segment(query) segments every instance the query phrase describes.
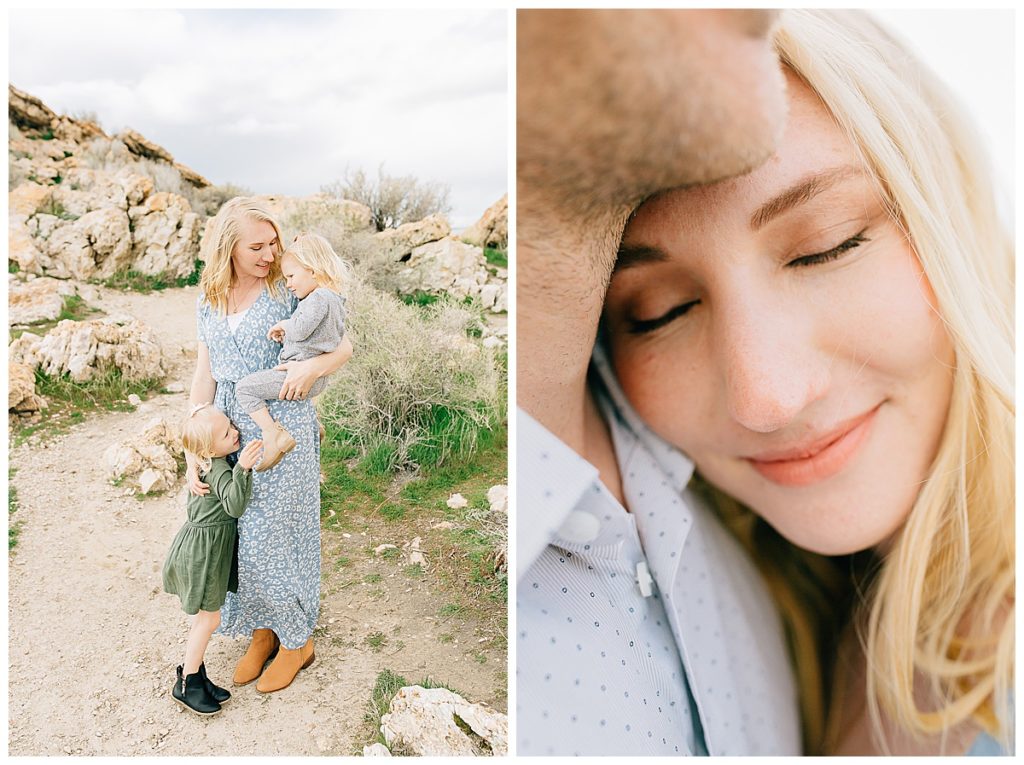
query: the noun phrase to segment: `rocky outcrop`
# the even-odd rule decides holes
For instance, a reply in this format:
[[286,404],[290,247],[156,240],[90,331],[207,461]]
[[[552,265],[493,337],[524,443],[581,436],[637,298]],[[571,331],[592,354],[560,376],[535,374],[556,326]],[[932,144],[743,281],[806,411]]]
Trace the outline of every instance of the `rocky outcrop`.
[[10,362],[24,364],[31,368],[38,368],[50,376],[69,375],[75,382],[84,382],[116,370],[128,381],[138,381],[161,378],[164,374],[161,349],[156,333],[139,320],[117,321],[105,320],[76,321],[64,320],[42,337],[26,333],[11,344],[8,353]]
[[66,281],[49,278],[22,279],[12,273],[9,277],[8,301],[10,325],[25,325],[57,319],[63,309],[65,298],[77,293],[75,285]]
[[127,483],[144,494],[166,491],[174,486],[179,470],[179,459],[184,459],[179,430],[158,416],[150,421],[143,432],[128,442],[112,444],[104,454],[111,481],[121,485]]
[[76,168],[69,171],[61,186],[48,186],[31,183],[22,184],[9,194],[9,258],[23,271],[66,279],[105,279],[130,268],[143,274],[182,277],[192,273],[199,248],[200,219],[183,197],[167,192],[154,192],[152,181],[127,169],[111,174],[84,168]]
[[54,121],[58,119],[58,115],[50,109],[40,100],[9,85],[9,120],[21,129],[36,130],[42,131],[49,128]]
[[176,162],[170,152],[130,129],[110,140],[94,122],[57,115],[41,101],[11,86],[9,90],[9,114],[12,125],[9,146],[10,179],[14,187],[9,194],[9,258],[23,271],[65,279],[105,279],[129,269],[151,276],[183,277],[193,272],[198,254],[202,220],[183,196],[154,190],[152,163],[172,166],[186,183],[199,189],[211,185],[203,176]]
[[508,199],[507,194],[486,210],[479,220],[460,234],[462,241],[484,248],[508,249]]
[[167,192],[158,192],[148,196],[138,205],[129,208],[128,215],[133,230],[131,255],[134,270],[144,274],[154,275],[163,273],[175,277],[185,277],[193,271],[200,241],[200,219],[183,197]]
[[382,717],[380,729],[390,750],[400,746],[403,753],[419,756],[505,756],[508,752],[508,717],[484,704],[472,704],[458,695],[444,688],[426,689],[419,686],[409,686],[399,690],[390,705],[390,712]]
[[133,155],[144,158],[167,163],[176,169],[185,181],[198,188],[204,188],[211,185],[209,181],[193,170],[177,162],[169,151],[129,128],[115,137],[122,142]]
[[167,150],[134,131],[127,129],[116,136],[131,152],[137,156],[155,160],[161,160],[170,164],[174,163],[174,158]]
[[456,298],[473,297],[478,298],[484,307],[495,312],[507,311],[507,283],[489,272],[481,248],[466,243],[457,238],[450,236],[412,249],[405,266],[395,274],[394,280],[399,293],[409,294],[419,291],[435,294],[446,293]]
[[449,235],[451,230],[447,221],[442,215],[432,215],[419,221],[404,224],[394,229],[388,229],[378,233],[373,237],[381,249],[382,255],[393,262],[407,261],[417,247],[440,240]]

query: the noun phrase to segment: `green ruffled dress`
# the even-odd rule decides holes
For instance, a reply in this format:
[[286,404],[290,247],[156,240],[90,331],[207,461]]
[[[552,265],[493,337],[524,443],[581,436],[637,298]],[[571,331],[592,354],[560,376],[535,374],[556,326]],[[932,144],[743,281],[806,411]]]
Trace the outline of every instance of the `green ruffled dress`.
[[165,591],[179,596],[185,613],[193,615],[200,611],[218,611],[224,603],[227,591],[238,592],[237,520],[244,512],[252,493],[252,472],[237,465],[232,469],[223,457],[212,459],[211,469],[202,477],[211,490],[204,496],[189,496],[187,508],[188,519],[173,540],[163,568],[163,586]]

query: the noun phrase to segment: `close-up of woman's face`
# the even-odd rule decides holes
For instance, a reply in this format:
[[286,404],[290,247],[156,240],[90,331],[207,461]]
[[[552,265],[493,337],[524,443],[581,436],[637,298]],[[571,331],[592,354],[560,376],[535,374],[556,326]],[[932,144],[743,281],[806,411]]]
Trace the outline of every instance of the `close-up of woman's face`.
[[232,259],[236,273],[255,278],[263,278],[267,276],[274,260],[279,254],[279,241],[273,225],[266,221],[243,215],[239,222],[239,239],[233,250]]
[[605,305],[605,321],[612,358],[621,385],[636,410],[659,435],[686,453],[709,482],[750,507],[793,543],[822,554],[842,554],[883,544],[905,521],[937,452],[951,397],[954,351],[913,247],[887,213],[879,187],[816,95],[796,77],[787,74],[789,118],[775,157],[751,174],[707,187],[668,192],[643,204],[627,227]]

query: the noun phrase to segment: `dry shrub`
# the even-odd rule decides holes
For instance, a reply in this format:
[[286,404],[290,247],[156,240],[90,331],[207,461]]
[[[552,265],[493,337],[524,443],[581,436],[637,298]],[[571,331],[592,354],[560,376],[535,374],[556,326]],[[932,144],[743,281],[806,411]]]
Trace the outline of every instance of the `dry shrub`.
[[482,346],[472,335],[478,332],[479,314],[465,307],[445,300],[425,309],[410,306],[356,278],[350,292],[348,329],[355,349],[354,357],[335,377],[319,401],[321,416],[338,427],[343,436],[374,458],[374,462],[392,469],[404,466],[437,465],[472,452],[504,416],[504,388],[502,371],[493,351]]
[[381,164],[378,168],[376,180],[372,179],[361,169],[353,171],[347,169],[343,179],[322,187],[321,191],[343,199],[352,200],[363,204],[370,208],[374,225],[379,232],[387,228],[395,228],[405,223],[418,221],[433,214],[447,215],[451,210],[449,199],[450,187],[435,181],[421,181],[413,176],[393,176],[385,173]]
[[308,231],[325,237],[340,257],[352,265],[358,276],[370,285],[385,291],[392,291],[394,274],[398,267],[387,255],[374,237],[373,232],[356,230],[353,222],[332,214],[321,204],[300,202],[281,220],[287,241],[291,235],[287,232]]

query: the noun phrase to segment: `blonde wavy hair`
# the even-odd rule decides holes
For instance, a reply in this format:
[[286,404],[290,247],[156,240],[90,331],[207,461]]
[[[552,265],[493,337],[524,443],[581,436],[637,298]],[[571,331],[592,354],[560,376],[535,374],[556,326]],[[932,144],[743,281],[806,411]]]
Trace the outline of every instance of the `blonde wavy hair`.
[[781,61],[816,92],[876,178],[891,215],[912,243],[937,299],[938,308],[955,347],[956,364],[951,402],[937,455],[906,522],[883,555],[869,551],[841,558],[824,558],[792,546],[747,509],[707,487],[724,518],[756,558],[782,610],[800,684],[806,753],[825,753],[837,747],[845,682],[837,654],[842,632],[855,627],[867,664],[867,708],[876,742],[886,752],[883,718],[915,736],[946,733],[960,723],[971,721],[1010,746],[1013,726],[1010,711],[1014,658],[1014,557],[1013,246],[998,215],[989,165],[960,107],[932,74],[870,16],[858,11],[785,10],[774,39]]
[[193,457],[198,468],[199,475],[209,472],[214,454],[213,442],[215,438],[211,416],[214,412],[221,412],[210,403],[194,406],[186,416],[181,429],[183,447],[187,454]]
[[[239,222],[245,217],[269,223],[273,227],[279,243],[283,242],[280,227],[275,219],[260,201],[253,197],[234,197],[221,206],[201,244],[201,258],[205,262],[200,282],[200,288],[206,300],[214,309],[223,314],[227,312],[227,296],[235,276],[232,255],[240,239]],[[275,257],[265,278],[266,285],[272,297],[279,300],[285,300],[285,292],[281,284],[282,277],[279,258]]]
[[300,232],[281,257],[290,256],[312,272],[315,280],[319,286],[332,290],[338,294],[345,295],[352,278],[351,266],[337,254],[327,239],[315,233]]

